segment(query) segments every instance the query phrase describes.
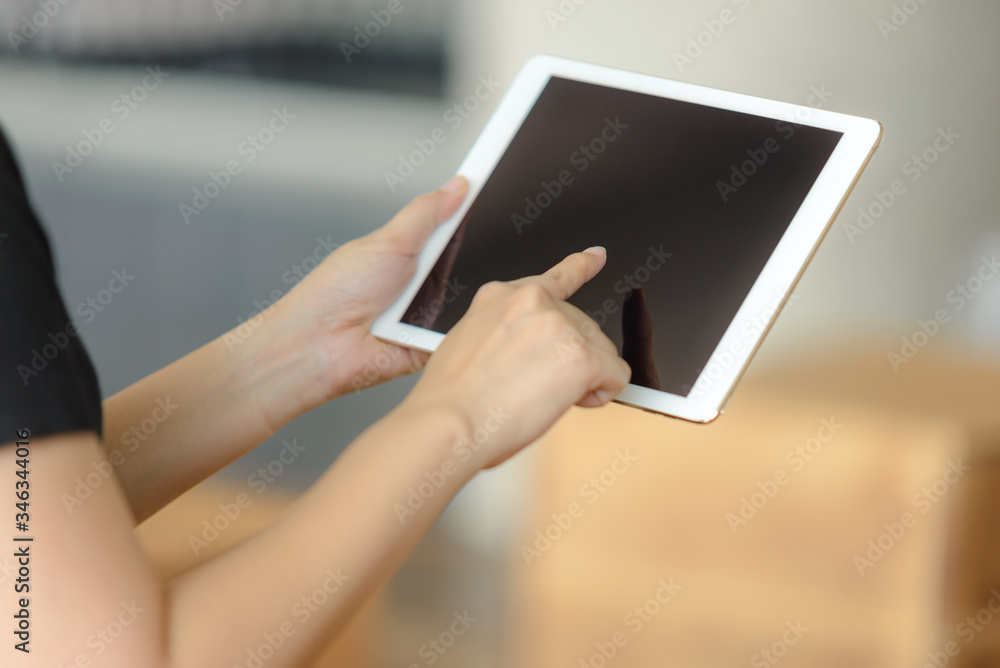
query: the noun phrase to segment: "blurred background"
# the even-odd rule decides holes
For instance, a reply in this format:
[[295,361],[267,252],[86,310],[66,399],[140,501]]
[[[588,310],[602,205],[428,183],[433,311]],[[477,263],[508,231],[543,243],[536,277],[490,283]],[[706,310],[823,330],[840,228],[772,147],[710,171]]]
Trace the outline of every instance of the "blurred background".
[[[315,665],[390,666],[771,666],[1000,666],[1000,466],[1000,283],[979,270],[1000,251],[998,81],[1000,5],[989,0],[844,2],[588,0],[402,0],[390,14],[388,0],[5,0],[0,7],[0,118],[25,168],[30,194],[53,240],[61,287],[72,314],[123,268],[136,277],[112,302],[78,322],[107,397],[256,314],[334,247],[381,225],[413,196],[441,185],[454,172],[524,60],[537,53],[550,53],[719,88],[875,118],[885,125],[884,141],[752,365],[725,416],[710,426],[689,425],[618,406],[570,413],[529,452],[472,481],[402,570]],[[357,434],[393,407],[414,383],[406,379],[346,397],[306,415],[138,529],[163,573],[177,572],[222,551],[269,522],[329,465]],[[218,541],[196,555],[187,540],[293,439],[307,449]],[[385,177],[438,127],[448,138],[400,184]],[[285,128],[259,147],[246,144],[276,117]],[[209,185],[231,159],[245,167],[222,188]],[[459,638],[447,635],[456,612],[477,619]],[[586,510],[568,529],[557,520],[576,501]],[[621,474],[610,468],[626,449],[639,463]],[[936,329],[926,324],[943,308],[949,320]],[[895,179],[905,192],[887,198]]]

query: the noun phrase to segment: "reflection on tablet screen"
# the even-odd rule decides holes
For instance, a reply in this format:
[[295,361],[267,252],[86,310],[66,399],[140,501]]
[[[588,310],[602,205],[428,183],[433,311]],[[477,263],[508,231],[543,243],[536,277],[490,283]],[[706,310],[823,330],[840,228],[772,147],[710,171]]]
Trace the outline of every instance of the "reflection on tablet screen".
[[543,272],[569,254],[597,244],[608,248],[608,262],[601,272],[568,301],[595,319],[633,368],[632,383],[686,397],[841,137],[839,132],[555,77],[548,83],[401,321],[445,333],[463,316],[480,285],[492,280],[509,280]]

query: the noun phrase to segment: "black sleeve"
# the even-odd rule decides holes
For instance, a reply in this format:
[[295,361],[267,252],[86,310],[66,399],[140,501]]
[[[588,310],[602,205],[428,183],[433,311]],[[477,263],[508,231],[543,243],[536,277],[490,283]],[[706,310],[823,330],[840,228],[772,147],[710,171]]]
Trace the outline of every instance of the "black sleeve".
[[91,430],[102,435],[102,419],[99,386],[93,366],[79,338],[76,326],[70,317],[57,287],[51,250],[47,238],[29,204],[23,180],[8,143],[0,130],[0,444],[16,440],[15,431],[27,428],[33,436],[80,430]]

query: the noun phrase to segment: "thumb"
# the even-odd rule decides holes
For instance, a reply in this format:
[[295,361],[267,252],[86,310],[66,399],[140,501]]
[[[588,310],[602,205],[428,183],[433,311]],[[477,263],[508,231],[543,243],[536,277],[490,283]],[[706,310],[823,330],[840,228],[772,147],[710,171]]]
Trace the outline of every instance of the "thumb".
[[379,235],[388,239],[405,252],[418,253],[438,225],[449,219],[458,210],[468,191],[468,183],[464,177],[456,176],[440,189],[417,197],[405,207],[391,220],[379,230]]

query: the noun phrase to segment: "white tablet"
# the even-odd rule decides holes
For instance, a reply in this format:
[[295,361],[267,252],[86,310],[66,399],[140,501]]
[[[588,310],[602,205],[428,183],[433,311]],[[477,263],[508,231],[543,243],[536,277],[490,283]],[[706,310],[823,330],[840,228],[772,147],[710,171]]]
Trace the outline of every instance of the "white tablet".
[[871,120],[547,56],[530,59],[516,78],[458,171],[470,181],[470,194],[455,216],[436,230],[419,257],[416,277],[395,303],[377,318],[371,329],[376,337],[431,352],[466,311],[477,289],[486,282],[542,273],[567,255],[597,244],[608,248],[607,266],[568,301],[589,314],[616,345],[633,370],[631,383],[614,399],[619,403],[696,422],[709,422],[721,413],[750,360],[881,139],[882,125]]

